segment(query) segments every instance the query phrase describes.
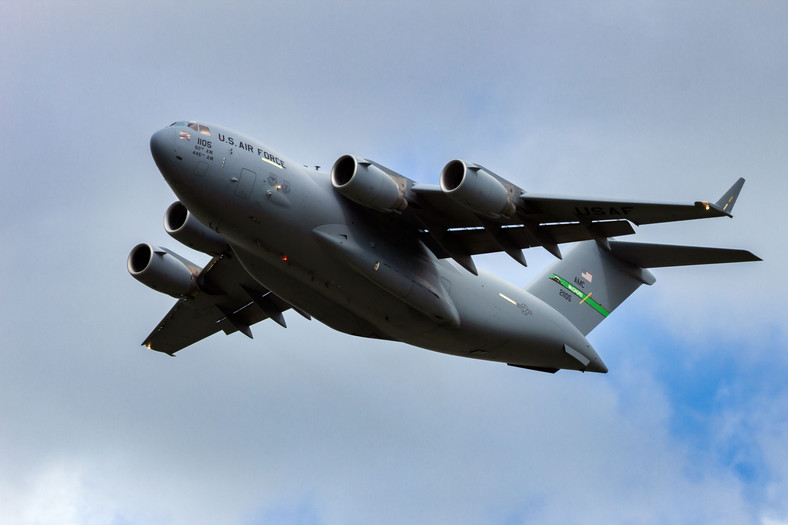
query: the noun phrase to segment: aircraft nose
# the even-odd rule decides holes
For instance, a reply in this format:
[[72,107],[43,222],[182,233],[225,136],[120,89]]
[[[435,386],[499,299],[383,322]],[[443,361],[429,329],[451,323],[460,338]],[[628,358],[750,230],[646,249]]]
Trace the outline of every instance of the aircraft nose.
[[169,163],[171,163],[175,155],[175,148],[173,142],[172,130],[169,128],[164,128],[153,134],[150,140],[150,147],[152,156],[158,168],[164,173]]

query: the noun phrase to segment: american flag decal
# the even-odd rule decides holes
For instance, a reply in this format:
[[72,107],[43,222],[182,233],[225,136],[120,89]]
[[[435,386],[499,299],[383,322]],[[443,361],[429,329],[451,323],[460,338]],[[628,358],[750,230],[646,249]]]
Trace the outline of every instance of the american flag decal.
[[581,274],[581,277],[585,280],[589,282],[589,283],[592,282],[592,275],[591,273],[587,271],[583,271]]

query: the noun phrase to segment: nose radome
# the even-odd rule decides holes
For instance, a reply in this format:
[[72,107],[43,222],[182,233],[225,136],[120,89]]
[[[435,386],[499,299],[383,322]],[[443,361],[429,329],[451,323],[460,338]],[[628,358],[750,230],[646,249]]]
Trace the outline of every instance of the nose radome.
[[156,164],[163,173],[167,165],[174,159],[175,151],[173,143],[172,128],[164,128],[153,134],[150,140],[150,147],[152,156]]

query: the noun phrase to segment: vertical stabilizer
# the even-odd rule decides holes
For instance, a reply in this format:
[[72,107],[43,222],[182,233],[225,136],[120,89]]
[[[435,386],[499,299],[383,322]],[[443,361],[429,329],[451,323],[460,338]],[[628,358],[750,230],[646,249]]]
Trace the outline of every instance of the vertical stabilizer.
[[656,280],[650,272],[617,258],[593,240],[577,244],[562,260],[557,261],[529,285],[526,290],[552,307],[574,324],[582,334],[586,335],[609,315],[642,284],[653,284]]

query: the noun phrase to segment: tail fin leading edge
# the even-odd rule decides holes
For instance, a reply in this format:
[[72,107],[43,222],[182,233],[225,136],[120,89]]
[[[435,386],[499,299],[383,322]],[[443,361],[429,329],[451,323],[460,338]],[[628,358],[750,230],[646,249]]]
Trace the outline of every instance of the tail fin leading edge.
[[586,335],[601,322],[621,303],[642,284],[652,284],[655,280],[651,273],[618,259],[594,241],[580,242],[560,260],[555,262],[541,275],[527,286],[526,290],[552,307],[574,324],[582,334]]
[[730,217],[732,216],[731,212],[741,190],[745,182],[745,178],[739,178],[734,184],[714,205],[714,207],[726,215]]
[[[557,261],[528,286],[526,290],[555,309],[575,325],[582,334],[586,335],[609,315],[642,284],[652,285],[656,279],[646,268],[735,262],[756,261],[761,259],[747,251],[687,246],[680,246],[610,241],[610,250],[592,241],[578,243],[562,260]],[[731,200],[735,202],[735,194]]]

